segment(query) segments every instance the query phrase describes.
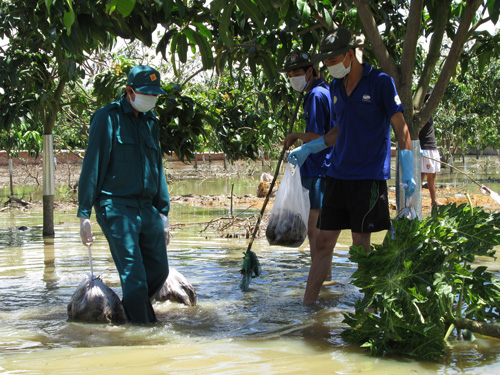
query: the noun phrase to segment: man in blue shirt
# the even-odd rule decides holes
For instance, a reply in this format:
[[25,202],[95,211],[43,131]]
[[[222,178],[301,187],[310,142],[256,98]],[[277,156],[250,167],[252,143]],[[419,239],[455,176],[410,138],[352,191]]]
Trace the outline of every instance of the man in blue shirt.
[[116,102],[107,105],[96,111],[91,120],[88,144],[79,181],[79,206],[77,215],[80,219],[80,232],[83,245],[89,246],[93,241],[90,222],[92,205],[95,209],[96,218],[109,244],[111,253],[120,276],[123,298],[122,302],[128,322],[136,324],[149,324],[157,321],[151,302],[162,287],[168,275],[168,263],[166,249],[168,238],[168,216],[170,204],[168,191],[162,163],[162,154],[159,144],[159,124],[153,110],[158,95],[167,94],[161,87],[159,72],[148,66],[138,65],[131,69],[127,79],[126,93]]
[[330,168],[327,173],[327,182],[319,224],[320,230],[317,240],[317,253],[311,265],[304,298],[304,304],[310,304],[315,302],[330,267],[334,248],[342,229],[350,229],[352,233],[352,243],[356,246],[363,246],[368,253],[371,246],[371,233],[389,229],[390,221],[386,180],[390,178],[390,129],[391,123],[397,139],[402,167],[402,181],[406,186],[406,197],[412,196],[415,188],[415,182],[413,178],[413,154],[411,150],[411,139],[407,125],[402,114],[404,110],[391,77],[367,64],[362,64],[356,59],[355,50],[360,44],[347,29],[338,28],[327,33],[321,42],[319,59],[323,60],[334,80],[329,87],[333,103],[333,115],[335,127],[327,134],[292,151],[288,158],[291,162],[302,164],[309,154],[320,151],[329,146],[333,146]]
[[[305,116],[306,126],[304,133],[291,133],[284,140],[285,147],[289,148],[298,140],[308,142],[324,136],[332,128],[331,99],[328,87],[311,61],[309,54],[297,49],[286,57],[284,68],[293,89],[299,92],[305,92],[303,108]],[[311,258],[314,259],[316,248],[316,241],[319,231],[317,225],[325,188],[325,182],[326,172],[330,165],[330,157],[331,147],[309,156],[300,168],[300,173],[303,187],[309,190],[310,209],[308,223],[308,235]]]

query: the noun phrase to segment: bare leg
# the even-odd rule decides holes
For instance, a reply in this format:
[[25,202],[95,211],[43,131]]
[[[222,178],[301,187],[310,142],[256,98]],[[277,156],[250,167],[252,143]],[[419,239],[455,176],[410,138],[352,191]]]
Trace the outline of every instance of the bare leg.
[[421,181],[423,185],[425,179],[426,173],[421,173]]
[[[309,214],[308,227],[308,237],[310,246],[310,250],[311,260],[313,260],[315,256],[316,250],[316,243],[318,235],[320,230],[317,226],[320,210],[316,209],[311,209]],[[331,280],[331,269],[327,276],[326,280]]]
[[353,232],[352,235],[353,242],[353,246],[362,246],[366,249],[365,250],[366,253],[370,252],[371,248],[371,233],[359,233]]
[[436,192],[435,183],[436,173],[428,173],[427,176],[428,183],[428,187],[431,199],[431,205],[436,205],[441,206],[442,204],[441,202],[437,201],[436,196]]
[[303,301],[304,304],[312,304],[316,301],[324,281],[325,281],[329,271],[331,272],[331,267],[333,251],[341,231],[332,231],[320,230],[316,240],[316,250],[310,269]]

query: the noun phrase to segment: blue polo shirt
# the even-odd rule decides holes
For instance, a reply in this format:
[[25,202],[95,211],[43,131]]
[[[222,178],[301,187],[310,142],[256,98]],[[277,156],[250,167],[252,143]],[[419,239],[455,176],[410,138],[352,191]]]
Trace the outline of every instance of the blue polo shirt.
[[[328,132],[333,126],[331,110],[331,96],[327,85],[322,79],[318,79],[314,83],[311,89],[306,93],[303,106],[305,115],[306,127],[305,132],[312,132],[322,136]],[[300,169],[301,176],[306,177],[325,177],[330,164],[330,159],[331,147],[318,153],[310,154]]]
[[404,110],[396,89],[394,81],[390,76],[365,63],[362,77],[350,96],[347,96],[342,79],[335,79],[330,86],[330,91],[333,103],[333,116],[334,122],[339,128],[339,134],[336,144],[333,149],[330,166],[327,175],[338,179],[351,180],[361,180],[365,179],[384,180],[390,179],[391,140],[390,133],[391,125],[390,120],[393,115]]

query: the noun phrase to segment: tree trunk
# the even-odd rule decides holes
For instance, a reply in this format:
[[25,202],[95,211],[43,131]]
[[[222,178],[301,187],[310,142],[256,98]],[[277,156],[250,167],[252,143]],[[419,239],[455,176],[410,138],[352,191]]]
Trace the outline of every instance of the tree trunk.
[[55,232],[54,229],[54,195],[45,195],[44,193],[43,198],[43,237],[54,237]]
[[53,134],[45,134],[43,137],[43,236],[54,236],[54,207],[55,185],[54,160],[53,149]]
[[12,156],[9,151],[9,160],[8,158],[9,166],[9,172],[10,190],[11,196],[14,196],[13,183],[13,161]]
[[54,164],[53,145],[53,129],[56,122],[57,116],[59,109],[59,102],[62,96],[65,85],[68,80],[68,76],[62,76],[59,81],[54,96],[53,105],[43,105],[41,110],[44,121],[43,150],[43,236],[54,236],[54,206],[55,184]]
[[474,321],[469,319],[461,318],[463,319],[457,319],[454,323],[456,328],[461,329],[467,329],[472,332],[491,337],[498,338],[500,339],[500,325]]

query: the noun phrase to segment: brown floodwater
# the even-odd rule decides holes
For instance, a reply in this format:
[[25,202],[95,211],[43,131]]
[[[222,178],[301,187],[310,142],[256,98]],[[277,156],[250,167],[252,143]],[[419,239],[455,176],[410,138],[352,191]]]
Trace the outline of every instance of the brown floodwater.
[[[242,292],[239,288],[242,259],[248,241],[244,238],[221,238],[216,232],[202,231],[210,219],[228,215],[229,207],[211,208],[174,204],[171,213],[173,236],[168,252],[170,265],[176,268],[192,283],[198,294],[198,306],[188,307],[170,302],[154,303],[160,324],[144,327],[127,325],[119,326],[67,322],[66,306],[81,281],[90,271],[87,248],[80,244],[78,220],[72,210],[56,212],[55,238],[42,238],[42,213],[38,211],[0,211],[0,373],[13,374],[319,374],[500,374],[500,340],[478,337],[472,342],[450,340],[445,357],[435,362],[414,361],[397,358],[373,358],[366,350],[344,343],[341,337],[343,313],[352,310],[361,293],[348,282],[356,266],[348,259],[349,233],[343,233],[336,248],[332,265],[332,276],[340,284],[322,289],[320,302],[315,307],[304,307],[301,302],[310,263],[308,240],[298,249],[268,246],[266,239],[257,239],[251,248],[256,252],[262,267],[262,276],[253,279],[248,292]],[[207,179],[173,182],[169,189],[175,194],[229,194],[232,182],[238,185],[236,194],[255,193],[255,179]],[[95,224],[96,241],[92,247],[94,273],[121,296],[118,277],[104,237]],[[500,268],[498,260],[480,259],[497,273]],[[235,208],[235,214],[250,215],[256,211]],[[373,241],[381,241],[384,234],[380,232]]]

